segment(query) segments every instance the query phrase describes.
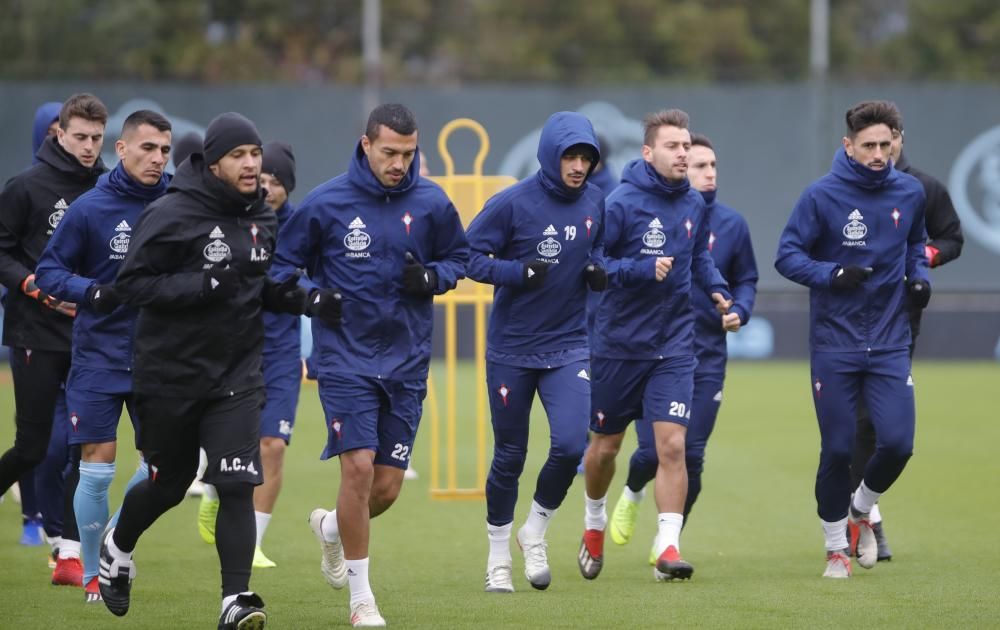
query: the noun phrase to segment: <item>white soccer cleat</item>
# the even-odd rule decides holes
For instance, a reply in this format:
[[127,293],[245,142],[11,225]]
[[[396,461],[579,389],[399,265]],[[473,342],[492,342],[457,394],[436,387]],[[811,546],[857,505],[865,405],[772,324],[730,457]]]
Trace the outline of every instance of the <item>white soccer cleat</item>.
[[373,600],[364,600],[350,606],[351,613],[350,620],[353,627],[386,627],[386,621],[381,615],[375,601]]
[[487,569],[485,584],[485,591],[496,593],[514,593],[514,588],[512,578],[512,569],[511,565],[498,565]]
[[858,563],[862,568],[869,569],[876,565],[878,558],[878,548],[877,539],[868,513],[856,513],[852,505],[848,521],[850,536],[850,551],[857,557]]
[[851,577],[852,572],[848,549],[836,551],[827,551],[827,565],[822,577],[833,578],[842,579]]
[[341,540],[331,542],[326,540],[322,531],[322,519],[331,512],[318,507],[311,514],[309,520],[310,527],[320,544],[322,555],[320,568],[325,579],[334,589],[342,589],[348,583],[347,571]]
[[547,589],[551,582],[551,573],[547,558],[547,542],[542,538],[535,538],[527,537],[523,527],[518,530],[516,540],[523,553],[525,562],[525,575],[532,587],[541,590]]

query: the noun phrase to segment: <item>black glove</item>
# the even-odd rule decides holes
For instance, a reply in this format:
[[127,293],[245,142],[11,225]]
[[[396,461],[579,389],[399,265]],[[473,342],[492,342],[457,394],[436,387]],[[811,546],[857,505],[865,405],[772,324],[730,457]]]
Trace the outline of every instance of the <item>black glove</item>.
[[318,317],[326,325],[330,327],[337,327],[341,325],[342,321],[342,297],[340,293],[334,289],[316,289],[311,292],[308,299],[308,303],[305,310],[305,314],[310,317]]
[[850,265],[848,266],[839,268],[835,273],[831,283],[832,288],[840,290],[852,290],[856,289],[866,280],[870,277],[873,271],[871,267],[862,267]]
[[402,277],[403,291],[419,296],[429,296],[433,294],[437,287],[437,275],[433,269],[426,268],[422,264],[418,262],[410,252],[406,252],[405,256],[406,264],[403,268]]
[[262,295],[264,306],[267,310],[278,313],[285,313],[301,316],[305,311],[308,294],[305,289],[298,285],[298,281],[301,275],[301,270],[296,270],[289,278],[279,284],[269,279]]
[[599,292],[604,291],[608,285],[608,278],[607,273],[603,268],[598,265],[591,263],[585,267],[584,275],[587,283],[592,291]]
[[925,280],[913,280],[908,285],[908,289],[911,305],[919,309],[923,309],[927,307],[931,296],[931,287]]
[[121,304],[122,300],[112,284],[95,284],[90,285],[86,291],[86,298],[92,309],[99,314],[108,314],[115,310],[115,308]]
[[540,288],[543,284],[550,264],[538,261],[534,261],[529,263],[524,263],[523,268],[523,287],[527,289],[535,289]]
[[238,292],[240,281],[240,274],[236,268],[228,266],[230,256],[215,264],[209,269],[204,271],[202,296],[209,301],[222,301],[235,296]]

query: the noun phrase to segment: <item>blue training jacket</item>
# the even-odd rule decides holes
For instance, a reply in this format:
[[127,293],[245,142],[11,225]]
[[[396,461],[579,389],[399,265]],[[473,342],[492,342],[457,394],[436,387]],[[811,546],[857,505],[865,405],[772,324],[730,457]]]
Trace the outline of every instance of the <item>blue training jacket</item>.
[[[709,226],[708,249],[718,270],[727,281],[734,303],[730,311],[739,314],[742,326],[749,322],[755,301],[758,272],[747,222],[741,214],[732,208],[716,200],[717,191],[700,193],[709,207]],[[728,356],[726,342],[727,334],[721,325],[721,316],[709,296],[702,291],[694,290],[692,294],[695,313],[695,350],[698,360],[697,373],[724,373]]]
[[338,289],[343,296],[343,324],[330,329],[317,318],[312,319],[314,350],[318,355],[318,375],[338,373],[401,380],[426,378],[430,361],[433,308],[432,297],[418,297],[402,292],[402,272],[407,251],[437,275],[436,295],[451,290],[464,275],[469,253],[465,234],[457,211],[442,189],[428,179],[419,177],[419,151],[405,177],[397,187],[386,190],[375,176],[359,142],[348,171],[311,191],[280,232],[271,274],[278,279],[284,279],[297,268],[305,269],[312,283],[320,287]]
[[[301,318],[295,315],[276,313],[264,310],[263,315],[264,334],[263,359],[266,373],[266,366],[275,363],[297,363],[301,361]],[[279,232],[296,210],[286,201],[275,213],[277,218]]]
[[157,185],[147,186],[133,180],[119,163],[113,170],[100,176],[95,187],[73,201],[40,257],[36,271],[36,282],[41,290],[79,305],[72,332],[72,366],[69,380],[93,391],[111,393],[131,391],[132,341],[137,310],[121,305],[109,314],[99,314],[89,308],[85,293],[91,285],[113,283],[128,250],[131,235],[140,214],[146,206],[166,192],[171,177],[165,173]]
[[[849,158],[843,148],[837,151],[830,172],[812,184],[802,193],[781,236],[774,266],[782,275],[795,282],[810,287],[810,343],[813,352],[883,350],[906,348],[910,343],[910,331],[906,305],[906,279],[929,281],[928,266],[924,251],[926,236],[924,220],[925,191],[919,180],[890,166],[880,171],[873,171]],[[855,291],[834,290],[830,284],[838,267],[851,265],[873,268],[873,275]]]
[[[577,113],[559,112],[550,117],[543,127],[537,153],[541,168],[534,174],[493,196],[471,223],[467,231],[471,252],[468,274],[473,280],[494,285],[494,301],[490,316],[487,344],[487,360],[523,367],[556,367],[589,357],[586,323],[587,286],[584,274],[586,266],[594,260],[595,245],[599,241],[603,210],[603,195],[599,188],[586,181],[580,189],[570,189],[562,182],[561,163],[563,153],[573,145],[586,144],[598,151],[596,136],[589,120]],[[539,261],[549,264],[543,285],[535,289],[523,289],[524,263]]]
[[[622,183],[606,200],[603,240],[605,262],[609,275],[609,288],[600,296],[591,333],[592,356],[626,360],[651,360],[694,354],[694,314],[692,304],[692,281],[707,294],[718,292],[729,298],[725,280],[716,268],[708,249],[709,228],[706,203],[698,192],[691,188],[688,179],[674,185],[664,178],[645,159],[631,161],[624,171]],[[672,269],[661,283],[655,280],[655,258],[674,256]]]

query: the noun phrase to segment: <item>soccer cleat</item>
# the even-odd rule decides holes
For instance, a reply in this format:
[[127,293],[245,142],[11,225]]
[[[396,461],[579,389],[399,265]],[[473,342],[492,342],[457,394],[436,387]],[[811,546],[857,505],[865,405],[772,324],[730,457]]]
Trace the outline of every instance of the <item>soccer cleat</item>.
[[129,610],[131,584],[136,574],[135,564],[132,559],[120,561],[113,558],[108,547],[108,543],[113,535],[114,529],[110,527],[105,533],[101,543],[98,579],[100,594],[108,610],[117,616],[124,616]]
[[261,547],[257,546],[255,549],[252,564],[253,568],[273,568],[277,566],[277,564],[268,558],[262,551]]
[[585,579],[592,580],[598,578],[603,566],[603,554],[604,534],[603,530],[586,529],[583,535],[578,555],[578,566],[582,575]]
[[877,545],[877,561],[890,561],[892,558],[892,553],[887,541],[881,521],[872,525]]
[[611,538],[616,544],[623,545],[629,542],[634,532],[640,505],[638,502],[628,500],[623,493],[617,502],[611,517],[610,526],[609,524]]
[[24,521],[23,524],[22,535],[18,543],[26,546],[40,546],[45,543],[44,534],[40,520],[31,518]]
[[51,577],[51,583],[54,585],[61,585],[83,587],[83,567],[79,558],[57,558],[56,564]]
[[498,565],[488,569],[486,574],[485,589],[486,592],[500,593],[514,593],[514,588],[512,578],[512,567],[509,565]]
[[869,514],[857,512],[852,505],[851,507],[848,522],[850,537],[850,554],[856,556],[859,564],[862,568],[870,569],[876,564],[878,555],[878,547]]
[[822,577],[831,578],[848,578],[852,575],[851,563],[848,549],[833,551],[827,551],[827,565]]
[[265,605],[263,601],[256,593],[247,591],[239,594],[223,611],[219,619],[218,630],[261,630],[266,626],[267,614],[263,609]]
[[408,466],[404,472],[404,477],[403,475],[404,480],[415,480],[419,478],[419,473],[415,469],[408,465]]
[[386,627],[386,620],[382,617],[374,600],[364,600],[350,606],[350,621],[353,627]]
[[99,588],[98,577],[94,575],[87,583],[85,587],[85,603],[89,604],[94,603],[98,603],[102,601],[102,597]]
[[669,545],[658,557],[654,571],[654,576],[657,581],[671,581],[675,579],[690,579],[694,571],[693,566],[682,559],[676,547]]
[[516,538],[518,544],[523,553],[525,561],[525,575],[532,587],[541,590],[547,589],[551,582],[551,574],[547,559],[547,544],[544,538],[528,538],[523,527],[518,530]]
[[310,527],[320,544],[322,554],[320,567],[323,575],[328,583],[335,589],[342,589],[348,581],[346,564],[344,558],[342,542],[338,539],[334,542],[327,541],[322,532],[322,520],[329,512],[318,507],[310,514],[309,521]]
[[198,527],[199,533],[203,541],[208,544],[215,544],[215,539],[216,518],[219,506],[219,499],[209,499],[204,493],[201,497],[198,514]]

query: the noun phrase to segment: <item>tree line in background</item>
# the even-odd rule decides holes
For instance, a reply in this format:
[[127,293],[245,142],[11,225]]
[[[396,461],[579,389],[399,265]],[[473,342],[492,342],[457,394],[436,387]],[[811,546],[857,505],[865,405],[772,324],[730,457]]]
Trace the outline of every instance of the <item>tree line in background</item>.
[[[454,85],[469,82],[631,83],[649,81],[798,81],[809,77],[809,0],[613,0],[590,2],[575,0],[382,0],[382,79],[386,84],[415,83]],[[0,0],[0,79],[110,79],[221,82],[361,83],[364,73],[361,52],[362,0]],[[830,0],[830,77],[849,80],[996,81],[1000,75],[1000,12],[996,0]]]

